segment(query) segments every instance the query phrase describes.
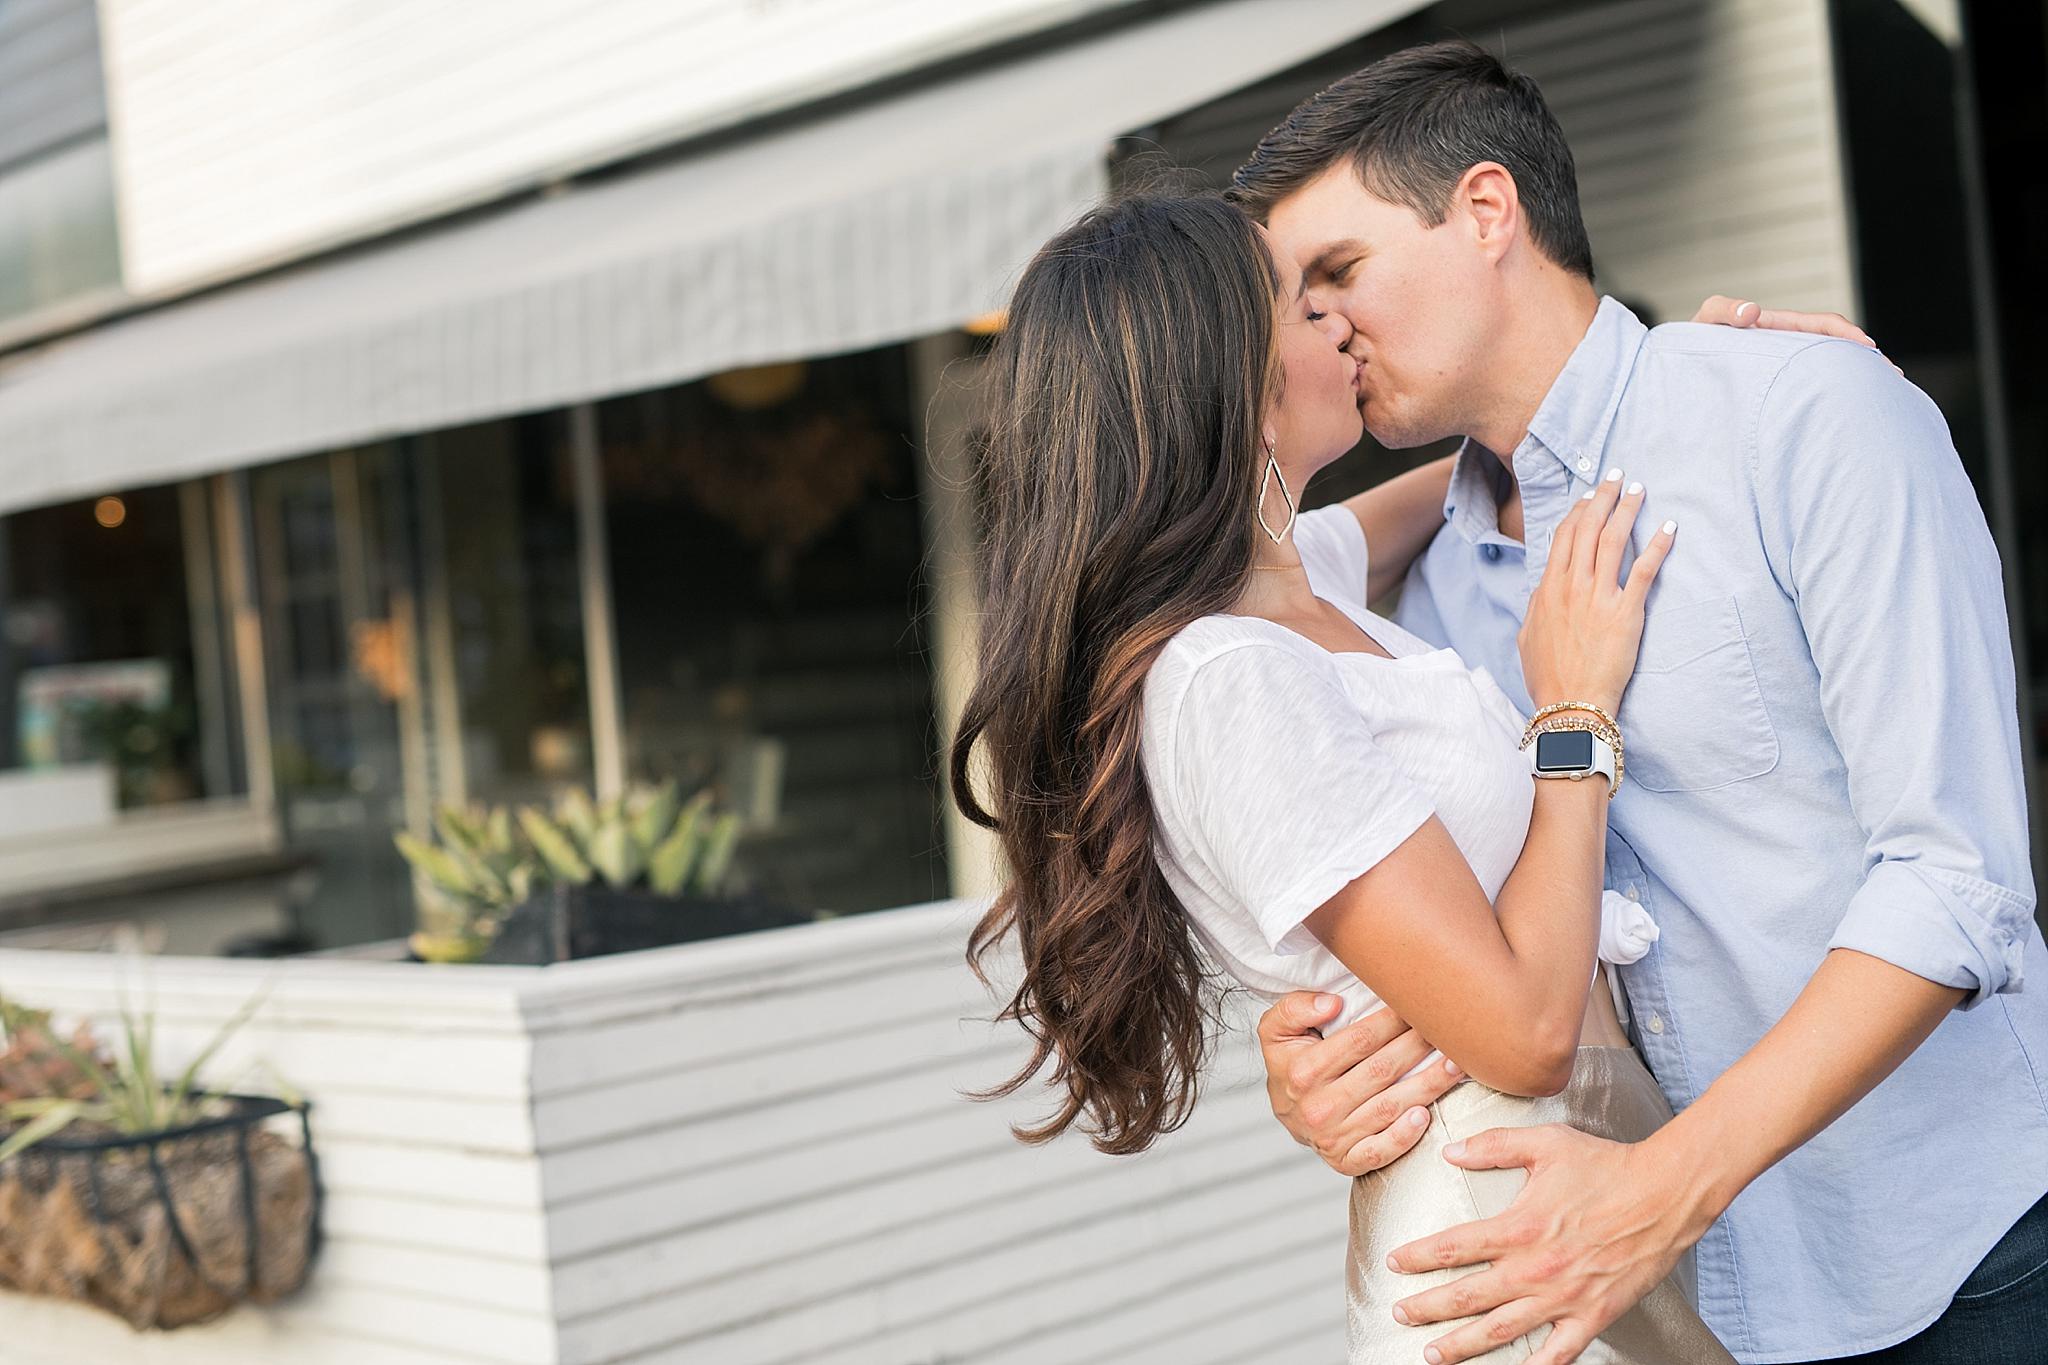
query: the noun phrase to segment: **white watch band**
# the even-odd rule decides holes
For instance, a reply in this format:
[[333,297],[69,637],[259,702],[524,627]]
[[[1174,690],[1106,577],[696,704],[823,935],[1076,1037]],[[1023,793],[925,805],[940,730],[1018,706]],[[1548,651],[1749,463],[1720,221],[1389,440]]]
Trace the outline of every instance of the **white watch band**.
[[1592,747],[1592,763],[1590,769],[1546,772],[1536,770],[1537,745],[1533,743],[1528,751],[1531,770],[1537,779],[1581,780],[1592,775],[1604,776],[1612,792],[1616,778],[1616,761],[1613,749],[1605,740],[1590,732],[1586,732]]

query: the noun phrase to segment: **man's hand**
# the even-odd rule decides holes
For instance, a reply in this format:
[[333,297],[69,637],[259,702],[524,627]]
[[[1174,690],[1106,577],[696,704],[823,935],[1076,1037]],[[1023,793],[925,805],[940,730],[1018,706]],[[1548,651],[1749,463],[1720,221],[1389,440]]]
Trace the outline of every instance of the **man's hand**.
[[1354,1176],[1382,1168],[1410,1150],[1427,1130],[1427,1107],[1464,1078],[1448,1059],[1402,1080],[1433,1048],[1388,1009],[1376,1010],[1325,1039],[1317,1030],[1342,1010],[1339,996],[1293,991],[1267,1010],[1259,1021],[1258,1031],[1272,1109],[1289,1132],[1343,1175]]
[[1825,312],[1804,312],[1764,308],[1752,301],[1742,301],[1716,294],[1705,300],[1693,318],[1692,322],[1799,332],[1845,339],[1874,350],[1879,349],[1873,339],[1857,325],[1840,314]]
[[1475,1317],[1426,1348],[1425,1358],[1436,1365],[1469,1360],[1550,1322],[1554,1331],[1525,1365],[1565,1365],[1663,1279],[1721,1211],[1685,1170],[1652,1139],[1634,1144],[1610,1142],[1558,1124],[1532,1128],[1491,1130],[1445,1149],[1445,1157],[1464,1169],[1527,1168],[1530,1181],[1502,1213],[1398,1248],[1388,1258],[1394,1271],[1413,1273],[1491,1262],[1489,1268],[1400,1301],[1393,1310],[1398,1321],[1421,1324]]

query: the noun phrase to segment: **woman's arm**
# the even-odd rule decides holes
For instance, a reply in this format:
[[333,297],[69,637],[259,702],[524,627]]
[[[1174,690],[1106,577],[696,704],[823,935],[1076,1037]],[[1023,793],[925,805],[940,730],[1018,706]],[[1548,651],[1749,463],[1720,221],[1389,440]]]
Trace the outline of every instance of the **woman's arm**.
[[[1609,789],[1602,781],[1538,781],[1528,836],[1520,858],[1492,905],[1442,822],[1432,817],[1408,840],[1309,915],[1305,926],[1403,1019],[1477,1079],[1506,1093],[1555,1094],[1569,1080],[1596,956]],[[1562,521],[1521,638],[1525,676],[1536,702],[1584,701],[1614,712],[1633,666],[1640,639],[1644,598],[1673,541],[1668,529],[1653,535],[1624,586],[1618,568],[1643,497],[1639,487],[1622,496],[1618,481],[1605,481]]]
[[1344,500],[1363,528],[1368,552],[1367,603],[1380,601],[1404,579],[1411,566],[1443,523],[1443,504],[1447,494],[1455,455],[1430,462]]

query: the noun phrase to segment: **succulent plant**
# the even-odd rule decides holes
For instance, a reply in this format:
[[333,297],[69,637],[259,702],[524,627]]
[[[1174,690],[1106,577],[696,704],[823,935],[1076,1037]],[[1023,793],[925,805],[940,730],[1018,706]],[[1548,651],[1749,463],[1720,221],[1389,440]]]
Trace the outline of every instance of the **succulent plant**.
[[583,792],[574,789],[558,801],[551,815],[529,807],[519,811],[520,827],[545,865],[548,878],[556,883],[587,884],[600,880],[617,890],[643,884],[660,895],[717,894],[728,878],[741,824],[736,812],[712,812],[710,791],[701,791],[685,802],[673,781],[655,786],[638,786],[623,797],[594,806]]
[[529,897],[542,877],[532,854],[516,837],[510,813],[501,808],[485,812],[466,812],[444,807],[436,815],[438,845],[401,831],[395,838],[400,852],[454,913],[453,926],[443,930],[423,929],[413,937],[412,946],[427,961],[472,961],[484,954],[501,916]]
[[603,883],[617,890],[643,885],[662,896],[716,895],[726,884],[741,829],[737,813],[713,811],[709,789],[684,800],[675,782],[635,786],[622,797],[596,804],[582,789],[568,789],[547,812],[535,807],[461,811],[446,807],[436,817],[438,844],[402,832],[395,836],[398,848],[446,910],[454,913],[451,927],[416,932],[410,944],[423,960],[439,962],[473,961],[485,954],[505,914],[546,886]]

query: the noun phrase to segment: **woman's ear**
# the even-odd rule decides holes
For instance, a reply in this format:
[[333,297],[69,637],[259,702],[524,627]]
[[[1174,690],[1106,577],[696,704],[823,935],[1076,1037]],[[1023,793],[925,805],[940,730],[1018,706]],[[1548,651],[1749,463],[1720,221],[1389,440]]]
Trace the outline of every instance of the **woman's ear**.
[[1277,445],[1277,434],[1274,427],[1270,422],[1262,425],[1261,438],[1263,451],[1267,453],[1273,452]]

